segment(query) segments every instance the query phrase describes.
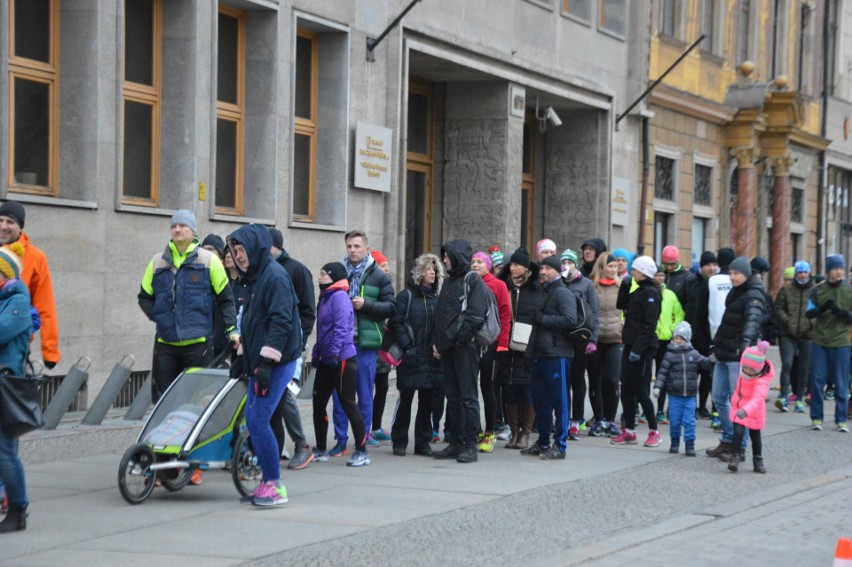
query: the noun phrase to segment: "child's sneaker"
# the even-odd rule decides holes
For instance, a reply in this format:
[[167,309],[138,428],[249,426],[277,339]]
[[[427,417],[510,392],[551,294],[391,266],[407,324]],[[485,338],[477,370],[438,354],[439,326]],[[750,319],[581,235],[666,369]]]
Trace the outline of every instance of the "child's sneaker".
[[812,422],[812,430],[819,431],[823,430],[822,429],[822,422],[821,420],[813,419]]
[[347,466],[358,467],[366,466],[370,464],[370,460],[369,455],[366,451],[356,451],[351,460],[347,461]]
[[782,412],[788,412],[788,401],[782,397],[780,397],[776,399],[775,403],[775,407]]
[[391,442],[391,437],[385,430],[380,429],[374,430],[371,434],[372,438],[377,441],[382,442]]
[[266,507],[282,505],[288,502],[288,496],[285,486],[276,487],[273,482],[267,482],[262,485],[260,490],[256,492],[252,499],[252,504],[261,507]]
[[314,457],[313,460],[315,462],[329,462],[329,455],[328,451],[319,451],[314,447],[313,452]]
[[661,437],[660,433],[656,430],[651,430],[645,443],[644,444],[645,447],[658,447],[661,443]]
[[656,414],[655,418],[657,422],[657,423],[666,425],[670,423],[669,422],[665,413],[661,410],[656,413]]
[[841,422],[837,424],[837,428],[838,432],[847,433],[849,433],[849,429],[848,424],[847,422]]
[[677,454],[679,451],[680,442],[679,438],[673,438],[671,441],[670,450],[669,448],[669,453],[673,454]]
[[632,444],[636,444],[637,442],[635,433],[632,432],[626,429],[624,429],[618,436],[611,439],[611,444],[619,445]]
[[338,441],[334,448],[331,449],[328,453],[329,456],[334,457],[340,457],[348,454],[346,443],[342,441]]
[[805,404],[801,401],[796,401],[795,412],[796,413],[805,413]]
[[482,437],[481,441],[479,444],[478,449],[480,452],[489,453],[493,451],[496,439],[494,433],[485,433]]

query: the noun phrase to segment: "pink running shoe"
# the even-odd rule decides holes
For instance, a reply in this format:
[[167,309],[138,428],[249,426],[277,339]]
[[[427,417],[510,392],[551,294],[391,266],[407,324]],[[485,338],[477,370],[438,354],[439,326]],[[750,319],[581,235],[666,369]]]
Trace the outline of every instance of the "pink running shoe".
[[644,446],[649,447],[658,447],[661,443],[661,437],[660,433],[656,430],[651,430],[645,443],[644,442]]
[[611,444],[619,445],[632,444],[637,444],[636,434],[626,429],[623,429],[620,435],[611,439]]

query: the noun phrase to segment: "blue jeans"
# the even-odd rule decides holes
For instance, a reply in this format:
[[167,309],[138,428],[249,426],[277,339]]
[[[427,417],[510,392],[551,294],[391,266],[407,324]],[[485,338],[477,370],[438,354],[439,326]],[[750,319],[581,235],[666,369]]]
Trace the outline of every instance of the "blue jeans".
[[[733,425],[729,415],[731,406],[730,401],[732,394],[735,390],[739,372],[739,362],[716,362],[713,374],[712,389],[711,394],[714,405],[715,404],[722,426],[721,442],[731,443],[733,439]],[[747,442],[747,438],[743,439],[743,447],[745,447]]]
[[673,443],[681,437],[681,426],[683,426],[683,437],[686,442],[690,442],[696,440],[696,421],[695,416],[696,404],[696,400],[695,396],[683,396],[670,394],[668,397],[669,405],[668,414],[670,425],[670,437]]
[[568,421],[570,410],[570,395],[569,390],[571,358],[552,357],[533,359],[531,371],[531,385],[532,395],[537,417],[539,437],[537,444],[542,448],[550,447],[550,435],[552,424],[551,417],[555,411],[557,417],[556,430],[554,437],[554,442],[563,453],[566,449],[566,442],[568,431]]
[[[368,436],[372,430],[373,402],[373,393],[375,380],[377,351],[372,349],[362,349],[356,345],[357,367],[357,376],[356,391],[358,408],[362,416]],[[333,415],[335,438],[345,445],[348,441],[348,420],[338,398],[336,389],[332,395],[334,401],[333,406]]]
[[849,420],[847,415],[848,409],[849,388],[848,377],[850,365],[850,347],[840,347],[828,348],[813,343],[811,349],[811,367],[810,390],[811,394],[810,411],[811,420],[823,420],[823,411],[824,407],[823,390],[829,377],[832,377],[835,385],[835,423],[845,423]]
[[5,489],[10,505],[24,507],[28,505],[28,501],[26,493],[26,486],[23,465],[17,453],[18,442],[16,438],[7,437],[0,429],[0,483],[5,483]]
[[272,370],[271,383],[267,395],[263,397],[254,396],[254,377],[250,379],[246,407],[246,424],[251,436],[251,441],[265,481],[275,481],[280,479],[280,448],[271,426],[271,418],[283,395],[287,386],[293,376],[298,361],[294,360],[283,365],[274,366]]

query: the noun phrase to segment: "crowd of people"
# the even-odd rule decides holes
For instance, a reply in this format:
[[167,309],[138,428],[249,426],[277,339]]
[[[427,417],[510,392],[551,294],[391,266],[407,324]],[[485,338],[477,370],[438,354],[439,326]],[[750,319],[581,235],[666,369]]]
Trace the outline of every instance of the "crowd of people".
[[[765,423],[766,397],[776,370],[766,356],[769,341],[779,343],[782,361],[779,396],[773,405],[780,411],[809,412],[813,430],[822,430],[824,400],[834,399],[836,430],[847,433],[852,293],[842,255],[828,255],[826,278],[818,282],[805,260],[785,271],[785,284],[773,299],[762,283],[770,267],[766,259],[738,257],[731,248],[703,252],[693,270],[683,266],[678,248],[664,247],[659,263],[621,248],[610,251],[600,237],[584,241],[577,252],[544,238],[532,249],[474,251],[465,239],[445,241],[438,255],[425,252],[405,267],[404,289],[395,292],[387,259],[359,229],[345,233],[343,258],[324,264],[315,281],[307,267],[286,253],[282,232],[252,223],[223,238],[212,234],[200,241],[193,212],[179,209],[172,217],[168,246],[149,261],[138,294],[139,307],[157,325],[152,364],[152,395],[156,402],[185,367],[208,365],[218,353],[233,349],[231,374],[249,379],[246,422],[264,479],[250,500],[257,506],[278,506],[288,501],[280,466],[295,470],[348,455],[350,427],[354,450],[346,465],[359,468],[370,464],[369,448],[390,444],[393,456],[407,455],[415,393],[417,398],[412,447],[415,455],[472,464],[499,445],[545,461],[565,459],[568,442],[588,436],[609,438],[612,445],[638,444],[638,424],[647,424],[646,448],[663,444],[659,424],[669,424],[670,452],[695,457],[696,420],[706,420],[721,433],[719,444],[706,452],[737,472],[751,438],[754,472],[765,472],[760,432]],[[37,297],[21,283],[21,256],[31,254],[2,232],[10,219],[23,227],[23,208],[6,202],[0,212],[0,308]],[[25,529],[27,501],[15,441],[0,434],[0,479],[6,483],[9,507],[0,531]],[[0,364],[20,374],[34,325],[20,330],[2,320]],[[315,447],[308,445],[294,395],[307,359],[316,371],[312,394]],[[389,431],[381,427],[392,366],[399,394]],[[58,347],[43,338],[44,360],[58,360]],[[333,446],[328,447],[328,401],[332,401]],[[285,430],[296,445],[291,456],[285,446]],[[190,482],[200,485],[203,473],[195,471]],[[584,415],[587,399],[593,414]],[[398,358],[387,354],[396,346]]]

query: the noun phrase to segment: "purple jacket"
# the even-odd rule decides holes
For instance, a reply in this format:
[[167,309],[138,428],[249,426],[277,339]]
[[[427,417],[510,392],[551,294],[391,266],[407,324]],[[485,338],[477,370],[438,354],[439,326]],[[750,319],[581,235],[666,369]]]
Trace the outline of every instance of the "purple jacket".
[[317,338],[312,353],[312,357],[324,361],[335,359],[339,361],[349,359],[357,353],[353,343],[353,335],[355,320],[354,310],[348,294],[349,285],[347,280],[340,280],[321,292],[317,310]]

